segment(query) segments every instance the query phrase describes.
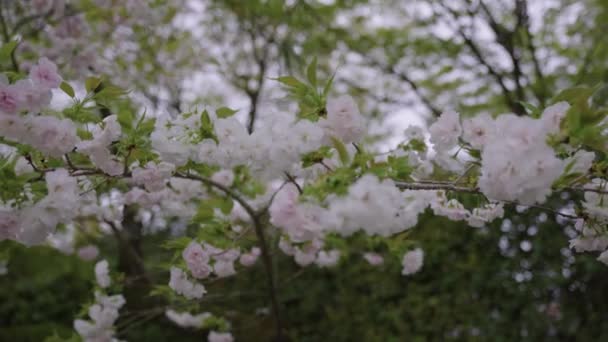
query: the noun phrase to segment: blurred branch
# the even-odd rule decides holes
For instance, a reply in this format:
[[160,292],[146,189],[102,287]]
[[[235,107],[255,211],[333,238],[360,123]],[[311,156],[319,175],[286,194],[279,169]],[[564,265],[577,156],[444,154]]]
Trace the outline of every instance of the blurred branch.
[[544,107],[548,96],[548,91],[545,78],[536,53],[536,48],[534,42],[534,38],[531,32],[529,22],[529,17],[527,0],[517,0],[517,3],[520,8],[517,13],[521,16],[522,24],[521,26],[526,36],[526,45],[529,51],[533,64],[538,85],[538,87],[533,85],[532,89],[541,106]]
[[50,17],[53,13],[53,9],[52,9],[47,12],[32,15],[24,17],[16,23],[12,30],[12,34],[14,35],[14,34],[18,33],[21,28],[22,27],[36,20],[40,19],[44,19]]
[[372,66],[381,69],[385,73],[392,75],[409,85],[416,95],[427,108],[431,111],[433,115],[437,117],[441,115],[441,110],[434,106],[428,97],[425,96],[420,88],[415,81],[414,81],[404,72],[396,70],[395,65],[383,65],[379,62],[369,57],[362,55],[368,62]]
[[[488,72],[496,81],[501,89],[505,104],[515,113],[521,115],[525,114],[524,108],[516,102],[511,91],[506,85],[504,77],[499,71],[495,69],[489,61],[485,57],[478,45],[474,42],[472,37],[465,33],[461,25],[456,22],[456,30],[461,38],[462,38],[465,44],[471,51],[476,60],[486,68]],[[461,15],[441,1],[437,3],[454,18],[455,22]]]
[[[474,194],[485,196],[480,190],[479,188],[473,188],[453,185],[452,183],[415,183],[399,182],[395,182],[396,186],[401,189],[414,190],[440,190]],[[573,219],[577,219],[581,218],[581,217],[560,212],[551,208],[541,206],[533,205],[524,205],[527,207],[534,208],[550,212],[563,217]],[[498,200],[496,201],[515,205],[522,205],[516,201]]]
[[[4,44],[11,42],[11,35],[8,28],[5,18],[5,9],[3,0],[0,4],[0,25],[2,33]],[[12,51],[10,56],[12,65],[13,71],[18,72],[20,70],[18,61],[17,61],[15,52],[17,47],[15,47]]]
[[[513,66],[512,73],[515,85],[516,99],[518,101],[525,101],[525,95],[521,80],[526,77],[522,73],[520,60],[521,56],[515,44],[516,33],[523,24],[526,18],[522,16],[518,6],[515,7],[514,14],[516,18],[516,27],[512,30],[510,30],[506,27],[498,22],[484,2],[480,0],[479,4],[487,19],[488,24],[496,36],[496,42],[506,51],[510,58]],[[469,12],[469,16],[473,17],[475,13],[473,12]]]
[[257,75],[255,88],[251,89],[248,84],[245,84],[245,90],[250,100],[251,105],[249,115],[247,127],[249,134],[253,132],[255,123],[257,116],[257,109],[259,100],[263,86],[263,83],[266,75],[267,63],[267,57],[270,43],[272,38],[266,40],[265,45],[262,49],[263,50],[260,54],[256,45],[256,38],[262,35],[256,35],[253,29],[248,30],[248,31],[252,46],[254,58],[259,69]]

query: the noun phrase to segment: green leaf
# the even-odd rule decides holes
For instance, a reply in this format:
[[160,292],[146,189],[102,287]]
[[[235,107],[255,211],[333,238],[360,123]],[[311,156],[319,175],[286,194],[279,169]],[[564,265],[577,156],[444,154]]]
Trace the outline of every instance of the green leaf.
[[306,84],[303,83],[294,77],[290,76],[282,76],[284,77],[279,77],[274,80],[276,80],[285,85],[290,87],[299,88],[307,88]]
[[526,113],[532,117],[536,118],[540,117],[541,113],[540,109],[537,107],[529,103],[521,101],[518,101],[519,104],[523,106],[526,111]]
[[592,96],[591,101],[592,99],[592,104],[594,108],[600,108],[608,106],[608,84],[605,84],[600,87]]
[[87,92],[91,93],[95,91],[98,88],[102,81],[100,78],[94,77],[88,77],[85,81],[85,88]]
[[310,152],[302,156],[302,166],[305,168],[310,166],[321,162],[326,158],[330,158],[332,154],[331,152],[331,148],[328,146],[324,146],[319,149],[315,151]]
[[94,137],[92,133],[90,131],[82,129],[83,128],[78,128],[77,130],[77,134],[80,139],[85,140],[92,140]]
[[342,164],[347,165],[349,162],[349,155],[345,146],[340,140],[334,137],[331,137],[331,140],[334,147],[338,152],[339,157],[342,163]]
[[172,250],[180,250],[180,251],[186,248],[192,241],[192,239],[188,237],[180,237],[178,238],[170,239],[163,243],[161,245],[162,248]]
[[0,62],[4,63],[10,61],[12,52],[14,51],[18,44],[18,42],[14,40],[4,44],[0,47]]
[[213,219],[214,215],[214,209],[210,202],[208,201],[203,201],[199,206],[196,213],[192,219],[193,222],[198,223],[203,223]]
[[323,97],[326,98],[329,93],[330,90],[333,83],[334,78],[335,76],[335,72],[329,79],[326,84],[323,91]]
[[561,92],[553,99],[552,103],[556,103],[562,101],[569,102],[572,106],[576,103],[586,102],[589,98],[595,91],[595,88],[592,88],[584,86],[575,87],[566,89]]
[[133,122],[134,118],[133,112],[126,110],[122,111],[117,112],[117,118],[119,123],[123,129],[131,130],[133,126]]
[[205,109],[200,115],[201,124],[200,131],[200,137],[203,139],[212,139],[217,142],[218,142],[217,138],[215,134],[213,122],[212,122],[208,112]]
[[317,59],[315,56],[308,66],[306,72],[308,80],[312,86],[316,89],[317,85]]
[[106,101],[120,98],[128,93],[129,92],[119,87],[111,85],[105,85],[95,96],[96,99],[103,99]]
[[216,114],[218,118],[226,118],[231,116],[238,112],[238,110],[234,110],[230,108],[226,107],[221,107],[216,110]]
[[73,98],[75,97],[75,92],[71,85],[65,81],[61,83],[60,88],[65,93],[70,97]]

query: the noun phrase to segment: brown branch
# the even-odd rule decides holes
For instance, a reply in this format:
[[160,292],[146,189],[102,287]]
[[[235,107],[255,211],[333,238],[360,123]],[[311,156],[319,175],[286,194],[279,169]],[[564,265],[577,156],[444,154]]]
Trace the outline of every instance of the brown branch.
[[270,44],[272,40],[272,37],[267,40],[261,55],[258,52],[256,45],[256,40],[257,36],[253,29],[248,30],[252,45],[254,58],[259,68],[256,79],[256,85],[255,89],[250,89],[246,83],[246,92],[250,99],[251,106],[249,113],[249,119],[247,127],[249,134],[253,132],[255,123],[257,116],[257,109],[260,96],[263,88],[267,67],[267,58],[270,48]]
[[297,189],[300,195],[301,194],[303,193],[303,191],[301,187],[297,182],[295,178],[290,174],[288,172],[284,172],[289,182],[296,186]]
[[[395,182],[396,186],[401,189],[414,190],[440,190],[474,194],[485,196],[478,188],[474,188],[458,186],[454,185],[450,183],[415,183],[399,182]],[[526,207],[535,208],[541,210],[548,211],[560,216],[572,219],[577,219],[581,217],[577,216],[563,213],[554,209],[542,206],[534,205],[525,205]],[[517,201],[501,200],[497,200],[495,201],[516,205],[523,205]]]
[[282,319],[274,273],[272,265],[272,261],[265,235],[261,216],[264,212],[259,213],[248,204],[241,196],[231,189],[210,179],[196,175],[177,173],[177,177],[196,180],[213,187],[223,192],[242,205],[253,221],[254,229],[260,245],[264,267],[267,274],[267,279],[273,314],[275,319],[277,338],[278,341],[283,341],[285,338],[283,330]]

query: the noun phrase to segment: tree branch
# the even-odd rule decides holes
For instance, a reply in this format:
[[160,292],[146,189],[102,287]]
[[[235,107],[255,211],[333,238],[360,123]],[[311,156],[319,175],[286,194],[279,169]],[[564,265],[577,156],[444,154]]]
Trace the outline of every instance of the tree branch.
[[[465,44],[471,51],[476,60],[486,68],[488,72],[496,81],[501,89],[505,103],[514,113],[521,115],[525,114],[524,108],[513,99],[513,95],[510,89],[506,85],[503,75],[494,68],[486,59],[480,49],[470,36],[466,34],[461,26],[457,23],[457,28],[456,29],[459,35],[463,40]],[[440,1],[439,5],[443,8],[456,20],[461,15]]]
[[[440,190],[474,194],[486,196],[477,188],[474,188],[458,186],[448,183],[417,183],[397,182],[396,180],[395,184],[399,189],[416,190]],[[535,205],[524,205],[527,207],[548,211],[566,218],[575,219],[581,218],[581,217],[560,212],[551,208]],[[516,205],[523,205],[515,201],[501,200],[496,201]],[[578,191],[586,191],[589,189],[571,189]]]
[[502,25],[496,20],[491,12],[484,2],[480,0],[479,4],[488,19],[488,24],[495,34],[497,43],[502,46],[509,56],[513,65],[512,75],[516,88],[515,90],[517,101],[525,101],[525,96],[524,89],[522,85],[522,80],[525,76],[522,74],[520,60],[521,56],[515,45],[516,31],[523,25],[525,18],[520,13],[519,6],[516,6],[514,13],[516,19],[516,27],[512,30],[507,29],[504,25]]
[[[5,18],[4,13],[4,2],[0,2],[0,26],[2,33],[3,39],[5,44],[9,43],[11,40],[11,35],[8,28]],[[18,72],[19,72],[20,69],[19,64],[16,58],[15,52],[17,47],[15,47],[11,53],[10,58],[11,56],[11,61],[13,69],[13,71]]]
[[371,66],[379,68],[384,72],[388,74],[392,75],[409,85],[412,90],[425,106],[431,111],[433,115],[437,117],[441,115],[441,110],[434,106],[429,98],[424,95],[419,87],[406,73],[402,72],[396,70],[394,65],[386,66],[388,65],[383,65],[379,62],[373,59],[362,54],[362,55],[368,62]]
[[285,338],[283,329],[281,313],[273,267],[272,266],[272,261],[265,235],[261,217],[264,211],[259,213],[248,204],[241,196],[231,189],[210,179],[196,175],[176,173],[176,177],[197,180],[203,183],[216,188],[232,198],[240,204],[241,204],[252,220],[255,232],[259,242],[264,266],[266,272],[272,309],[275,320],[277,337],[277,341],[283,341]]
[[547,94],[547,87],[544,75],[537,56],[536,55],[536,48],[534,44],[533,36],[530,30],[528,7],[527,0],[517,0],[520,7],[519,15],[522,17],[522,27],[526,36],[526,45],[529,51],[534,67],[536,79],[538,83],[538,87],[532,85],[532,89],[541,107],[545,106],[548,95]]

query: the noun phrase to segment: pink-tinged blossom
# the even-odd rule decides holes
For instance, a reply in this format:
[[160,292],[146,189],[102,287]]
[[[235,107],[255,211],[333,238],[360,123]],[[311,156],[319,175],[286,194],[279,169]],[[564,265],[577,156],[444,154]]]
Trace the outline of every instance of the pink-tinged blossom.
[[303,267],[307,266],[315,262],[316,258],[316,252],[307,250],[306,251],[302,251],[302,250],[298,248],[295,252],[294,257],[295,262],[299,265]]
[[114,329],[113,325],[119,316],[119,309],[125,304],[125,300],[122,295],[106,296],[96,292],[95,297],[97,302],[89,307],[88,313],[91,320],[87,321],[80,319],[74,320],[74,327],[84,342],[110,342],[117,341],[114,337]]
[[44,88],[51,89],[58,88],[62,81],[61,76],[57,72],[57,66],[52,62],[45,57],[42,57],[38,62],[38,64],[31,67],[29,75],[30,79],[34,82],[34,84]]
[[431,135],[430,139],[437,151],[445,151],[455,147],[458,143],[458,139],[462,132],[462,128],[460,124],[460,117],[458,113],[453,111],[449,111],[442,113],[438,120],[431,125],[429,129]]
[[240,252],[235,249],[229,249],[218,253],[214,253],[213,257],[214,259],[214,273],[220,278],[235,275],[236,271],[234,267],[234,262],[239,258]]
[[0,136],[1,136],[13,141],[20,141],[23,137],[27,130],[23,116],[4,114],[0,112]]
[[132,179],[135,184],[142,185],[149,191],[158,191],[162,190],[175,169],[174,165],[164,162],[159,163],[149,162],[144,168],[136,167],[132,170]]
[[212,316],[210,313],[206,312],[197,315],[193,315],[188,312],[178,312],[170,309],[165,312],[168,319],[176,324],[181,327],[188,328],[193,328],[197,329],[202,327],[205,321]]
[[317,258],[317,254],[323,246],[323,241],[319,240],[314,240],[309,243],[303,246],[297,247],[295,248],[294,257],[295,262],[299,265],[303,267],[307,266],[315,262]]
[[297,187],[291,183],[285,185],[276,195],[269,209],[271,223],[276,226],[281,227],[288,225],[296,214],[296,206],[299,193]]
[[29,79],[24,79],[16,82],[14,86],[20,94],[20,98],[21,102],[20,107],[30,112],[38,113],[50,105],[52,97],[52,92],[50,89],[38,87]]
[[290,243],[290,241],[283,237],[281,237],[279,241],[278,247],[280,248],[283,253],[290,256],[294,255],[295,251],[295,247]]
[[364,136],[365,128],[365,121],[360,113],[356,103],[353,98],[347,95],[328,99],[326,107],[327,111],[327,118],[319,121],[320,125],[324,128],[327,137],[334,137],[346,143],[357,142]]
[[480,149],[492,138],[495,136],[495,123],[492,117],[488,114],[484,113],[463,121],[463,139],[469,143],[470,143],[473,148]]
[[332,250],[328,251],[322,251],[318,252],[315,262],[319,267],[332,267],[336,265],[339,261],[341,253],[337,250]]
[[435,214],[439,216],[444,216],[448,218],[453,221],[464,220],[469,217],[470,213],[458,200],[452,199],[446,202],[445,203],[445,198],[433,204],[432,208]]
[[94,245],[88,245],[78,249],[77,252],[78,257],[85,261],[91,261],[97,258],[99,254],[99,249]]
[[554,104],[546,108],[543,112],[540,120],[542,121],[546,134],[555,134],[559,133],[562,120],[564,119],[570,107],[570,105],[566,102],[562,101]]
[[17,113],[21,104],[23,100],[19,88],[15,85],[9,84],[8,81],[3,74],[0,78],[0,112],[8,114],[13,114]]
[[45,178],[47,184],[48,194],[38,202],[31,206],[23,207],[21,215],[21,228],[17,235],[17,240],[26,245],[34,245],[43,243],[59,223],[68,223],[76,217],[78,213],[79,203],[79,188],[75,178],[71,177],[65,169],[57,169],[57,170],[46,173]]
[[170,272],[170,278],[169,287],[175,291],[178,294],[182,295],[188,299],[198,299],[202,298],[206,291],[203,285],[190,281],[187,276],[185,272],[179,268],[175,267],[171,267]]
[[234,181],[234,173],[233,171],[229,169],[225,169],[217,172],[213,174],[211,179],[215,182],[220,184],[226,187],[231,187]]
[[41,14],[49,12],[53,7],[53,2],[54,4],[55,0],[31,0],[31,5],[36,12]]
[[211,331],[208,336],[208,342],[232,342],[235,340],[234,339],[231,333],[227,332],[221,332]]
[[107,260],[103,260],[98,262],[95,266],[95,273],[97,284],[102,288],[106,288],[110,286],[111,284],[111,279],[109,275],[109,265]]
[[380,255],[376,253],[366,252],[368,253],[364,253],[363,257],[369,264],[373,266],[377,266],[383,264],[384,260],[384,258]]
[[424,259],[424,253],[422,249],[417,248],[404,254],[402,261],[402,275],[410,275],[418,272],[422,268]]
[[261,250],[257,247],[253,247],[248,253],[244,253],[240,256],[239,261],[243,266],[248,267],[254,265],[261,254]]
[[270,221],[273,225],[283,228],[289,237],[291,241],[298,242],[309,241],[319,237],[323,226],[329,225],[333,218],[330,212],[319,206],[311,203],[298,203],[297,200],[299,193],[295,185],[287,184],[277,193],[269,210],[270,214]]
[[15,239],[19,230],[19,216],[17,212],[10,210],[0,209],[0,240],[11,239]]
[[27,135],[22,138],[22,142],[30,145],[36,148],[45,154],[54,157],[60,157],[67,153],[72,151],[79,141],[76,131],[76,126],[70,119],[59,119],[55,117],[47,116],[29,116],[25,124],[27,129]]
[[603,252],[602,252],[597,259],[599,261],[607,265],[608,265],[608,250],[607,250]]
[[211,272],[211,268],[209,264],[209,257],[208,253],[204,251],[200,244],[199,244],[194,241],[192,241],[182,253],[182,255],[193,277],[200,279],[208,277]]

